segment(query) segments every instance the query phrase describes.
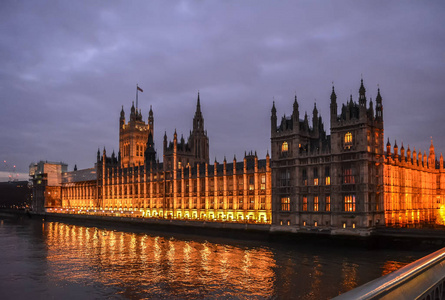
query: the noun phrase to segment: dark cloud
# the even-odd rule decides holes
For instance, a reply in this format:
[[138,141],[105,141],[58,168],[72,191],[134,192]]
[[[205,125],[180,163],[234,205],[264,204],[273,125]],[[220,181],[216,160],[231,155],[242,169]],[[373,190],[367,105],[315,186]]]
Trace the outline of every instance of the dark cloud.
[[29,162],[40,160],[63,160],[73,167],[75,163],[81,168],[92,167],[98,147],[118,150],[118,118],[122,104],[127,113],[135,96],[136,82],[145,89],[138,99],[145,119],[152,104],[155,115],[155,141],[160,155],[164,130],[171,140],[175,128],[187,138],[192,122],[198,89],[201,93],[202,107],[210,140],[211,159],[242,158],[245,150],[255,150],[263,157],[269,148],[271,102],[275,99],[279,115],[290,114],[295,93],[299,98],[301,118],[306,110],[310,117],[315,101],[328,129],[329,97],[333,80],[340,101],[344,103],[351,93],[356,100],[361,74],[364,78],[368,96],[375,98],[379,84],[384,102],[385,136],[423,150],[429,148],[429,137],[433,136],[437,151],[445,151],[445,137],[442,114],[445,109],[443,80],[445,76],[445,25],[442,17],[445,6],[441,1],[415,2],[374,1],[370,2],[344,1],[317,3],[310,1],[174,1],[135,1],[129,2],[107,1],[36,2],[2,1],[0,9],[0,91],[2,108],[0,112],[0,158],[17,165],[18,172],[26,172]]

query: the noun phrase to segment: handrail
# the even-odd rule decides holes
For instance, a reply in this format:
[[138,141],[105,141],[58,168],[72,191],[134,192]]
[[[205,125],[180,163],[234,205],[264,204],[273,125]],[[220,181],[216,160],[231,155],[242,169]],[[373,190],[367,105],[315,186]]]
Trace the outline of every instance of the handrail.
[[405,288],[403,292],[404,296],[409,296],[405,299],[414,299],[425,293],[427,289],[433,286],[439,281],[445,277],[445,248],[441,249],[405,266],[398,270],[384,276],[376,279],[336,297],[334,299],[338,300],[351,299],[358,299],[362,300],[367,299],[379,299],[395,291],[405,285],[410,281],[414,279],[427,270],[434,267],[436,276],[429,276],[429,279],[435,282],[426,282],[426,280],[422,280],[421,284],[415,284],[415,290],[410,290],[409,288]]

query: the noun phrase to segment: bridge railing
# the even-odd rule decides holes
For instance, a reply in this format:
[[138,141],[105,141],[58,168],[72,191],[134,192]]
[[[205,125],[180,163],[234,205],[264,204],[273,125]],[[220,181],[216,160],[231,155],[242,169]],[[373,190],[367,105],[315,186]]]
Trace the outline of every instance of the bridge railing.
[[432,300],[445,300],[445,247],[437,251],[380,278],[374,280],[336,297],[334,299],[338,300],[353,299],[409,299]]

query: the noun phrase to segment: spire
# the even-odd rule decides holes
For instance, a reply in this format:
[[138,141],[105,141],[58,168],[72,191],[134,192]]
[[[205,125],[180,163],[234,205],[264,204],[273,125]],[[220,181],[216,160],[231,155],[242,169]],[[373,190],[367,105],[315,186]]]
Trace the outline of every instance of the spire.
[[153,116],[152,105],[150,105],[149,116],[150,117],[152,117]]
[[332,87],[332,92],[330,97],[331,101],[331,104],[336,103],[336,101],[337,97],[335,92],[334,85]]
[[295,96],[293,106],[294,111],[298,111],[299,107],[299,104],[298,103],[296,93]]
[[198,132],[203,132],[204,130],[204,119],[201,112],[200,99],[200,95],[198,90],[198,93],[196,109],[195,115],[193,121],[193,132],[200,131]]
[[271,112],[272,112],[272,115],[276,115],[275,101],[273,101],[273,104]]
[[123,104],[122,106],[122,110],[121,108],[120,116],[122,119],[125,118],[125,112],[124,114]]
[[77,171],[77,164],[75,164],[74,169],[74,171]]
[[[361,80],[361,84],[359,90],[359,95],[361,96],[365,96],[366,90],[363,84],[363,77]],[[362,97],[359,98],[362,99]]]
[[199,113],[197,112],[201,112],[200,101],[200,94],[198,90],[197,105],[196,112]]

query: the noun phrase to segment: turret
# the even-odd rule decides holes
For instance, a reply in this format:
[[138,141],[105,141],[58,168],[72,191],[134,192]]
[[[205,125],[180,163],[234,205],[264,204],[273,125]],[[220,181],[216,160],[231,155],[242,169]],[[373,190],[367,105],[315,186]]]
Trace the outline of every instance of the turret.
[[148,117],[149,133],[150,131],[153,136],[154,136],[154,118],[151,104],[150,106],[149,117]]
[[391,145],[389,139],[389,137],[386,145],[387,151],[387,157],[389,158],[391,155]]
[[313,125],[312,123],[313,130],[317,135],[318,133],[318,124],[319,126],[318,111],[316,105],[316,103],[314,103],[313,116],[312,121]]
[[134,100],[132,103],[132,104],[130,116],[130,120],[134,120],[136,117],[136,113],[134,104]]
[[277,119],[276,112],[275,103],[273,100],[273,105],[271,111],[271,131],[273,135],[277,130]]
[[365,111],[366,107],[366,94],[365,96],[366,90],[363,84],[363,79],[361,79],[361,84],[359,90],[359,103],[361,111]]
[[394,149],[394,160],[397,160],[398,158],[398,146],[396,141],[395,140]]
[[383,113],[382,98],[380,94],[380,90],[378,87],[378,93],[376,99],[376,120],[381,121],[382,123],[383,119]]
[[444,161],[443,156],[441,152],[440,157],[440,170],[443,170],[444,164],[443,165]]
[[435,168],[435,159],[436,161],[434,147],[433,143],[433,139],[431,137],[431,144],[429,150],[428,163],[430,168]]
[[406,161],[405,152],[404,146],[402,141],[401,152],[401,161],[404,162]]
[[337,118],[337,103],[336,101],[337,97],[335,93],[334,86],[332,86],[332,92],[330,97],[331,101],[330,105],[331,123],[331,127],[333,123],[336,122]]

